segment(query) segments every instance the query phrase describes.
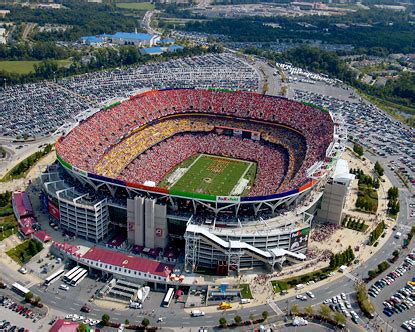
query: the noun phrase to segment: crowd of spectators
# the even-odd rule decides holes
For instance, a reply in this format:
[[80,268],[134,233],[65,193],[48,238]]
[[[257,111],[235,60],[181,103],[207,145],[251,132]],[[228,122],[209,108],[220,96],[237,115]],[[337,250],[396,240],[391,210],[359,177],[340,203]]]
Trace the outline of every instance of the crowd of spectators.
[[327,241],[336,231],[340,227],[337,225],[326,224],[322,224],[320,225],[314,225],[313,231],[310,236],[313,241],[318,242]]
[[211,133],[207,134],[187,134],[177,135],[159,144],[140,156],[131,164],[124,171],[121,176],[123,179],[143,184],[146,180],[150,180],[159,183],[172,168],[181,162],[198,153],[203,153],[253,161],[257,162],[257,172],[255,182],[249,193],[254,196],[271,194],[276,192],[279,187],[286,172],[286,166],[287,164],[286,155],[281,148],[249,139],[220,135]]
[[[294,140],[285,139],[286,145],[292,147],[289,151],[290,167],[288,172],[291,186],[294,182],[300,186],[308,168],[318,161],[325,159],[325,153],[333,137],[333,124],[329,114],[300,103],[281,98],[269,97],[254,93],[244,92],[229,93],[210,90],[179,89],[173,90],[151,91],[137,96],[113,108],[96,113],[71,131],[57,147],[59,153],[66,161],[83,170],[112,177],[116,176],[139,155],[150,147],[175,134],[188,131],[210,131],[214,121],[209,124],[203,121],[190,121],[183,116],[198,113],[248,119],[245,126],[249,128],[257,120],[263,120],[262,130],[265,139],[271,142],[277,139],[281,143],[283,135],[274,135],[274,130],[268,126],[272,124],[278,124],[292,128],[290,131],[299,133]],[[172,114],[181,116],[174,125],[160,120]]]
[[19,135],[36,136],[43,136],[51,133],[83,111],[105,104],[110,100],[128,97],[144,87],[153,89],[182,87],[215,88],[255,91],[259,88],[258,74],[250,65],[229,53],[206,55],[152,63],[147,65],[95,72],[50,82],[46,81],[9,87],[3,90],[0,97],[0,135],[15,136]]

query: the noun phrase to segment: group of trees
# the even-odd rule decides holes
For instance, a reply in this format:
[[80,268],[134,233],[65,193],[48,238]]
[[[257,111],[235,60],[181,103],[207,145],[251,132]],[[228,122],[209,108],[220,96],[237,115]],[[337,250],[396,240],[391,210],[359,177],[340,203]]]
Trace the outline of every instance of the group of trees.
[[[124,324],[128,326],[129,327],[136,330],[142,330],[143,328],[146,329],[150,324],[150,323],[149,319],[145,318],[141,321],[141,326],[131,326],[129,320],[125,320]],[[106,314],[103,314],[101,320],[102,322],[105,326],[118,327],[121,325],[118,323],[111,323],[109,314],[104,313]],[[77,331],[80,332],[84,332],[82,331]]]
[[332,255],[330,259],[329,267],[332,269],[336,269],[338,267],[342,265],[346,265],[352,262],[355,258],[355,255],[350,245],[345,251],[335,254]]
[[35,295],[31,292],[30,292],[25,295],[25,301],[34,305],[38,305],[41,301],[41,298],[38,296],[33,296]]
[[19,42],[8,44],[0,44],[0,59],[5,60],[34,60],[57,59],[66,59],[73,55],[74,51],[66,47],[56,45],[56,43],[48,41],[41,41],[37,42]]
[[62,1],[65,8],[60,10],[52,9],[24,7],[20,6],[17,8],[12,5],[8,6],[2,6],[2,9],[9,9],[10,13],[2,20],[19,24],[29,22],[36,23],[40,25],[49,24],[53,24],[66,25],[71,27],[64,31],[44,32],[36,34],[32,37],[40,41],[53,41],[62,40],[73,41],[77,40],[82,36],[106,33],[113,33],[117,31],[134,31],[138,24],[137,18],[131,15],[126,15],[114,5],[108,4],[89,3],[81,1],[68,1]]
[[370,175],[366,175],[363,171],[359,169],[356,173],[354,173],[358,179],[358,185],[361,186],[366,186],[372,188],[378,189],[380,187],[380,183],[379,179],[375,178],[377,179],[372,178]]
[[359,306],[362,311],[365,315],[370,315],[375,311],[373,305],[370,301],[368,296],[366,287],[364,283],[360,282],[361,283],[356,284],[356,295]]
[[342,224],[342,226],[353,230],[360,231],[364,231],[366,230],[368,226],[366,225],[364,221],[359,219],[357,220],[349,216],[348,218],[347,216],[343,219]]
[[399,189],[396,187],[391,187],[388,191],[387,196],[388,200],[388,212],[392,215],[396,215],[398,214],[400,210],[399,195]]
[[384,174],[384,170],[380,163],[377,161],[376,160],[374,168],[374,172],[379,176],[377,177],[382,177]]
[[364,151],[362,146],[358,144],[355,143],[353,146],[353,150],[359,157],[363,156]]
[[[415,39],[414,35],[415,29],[410,23],[409,13],[400,13],[372,8],[371,10],[361,10],[341,16],[319,17],[314,16],[289,18],[285,17],[249,17],[229,19],[221,18],[210,20],[191,21],[183,28],[187,30],[227,35],[232,41],[243,42],[277,42],[283,40],[288,40],[293,42],[308,41],[319,41],[324,43],[347,44],[355,47],[357,54],[381,52],[413,52],[415,48],[414,43]],[[280,27],[275,29],[265,23],[277,23]],[[335,23],[345,24],[348,28],[338,27]],[[362,28],[359,23],[368,24]]]
[[378,265],[376,269],[370,270],[368,271],[368,275],[370,279],[372,279],[376,277],[384,271],[389,268],[390,265],[389,264],[387,261],[384,261],[379,264]]
[[242,317],[239,315],[235,315],[234,318],[234,323],[229,323],[225,317],[220,317],[219,322],[219,326],[223,328],[231,326],[249,325],[253,323],[259,323],[265,321],[269,316],[269,315],[268,311],[263,311],[261,315],[262,319],[255,319],[255,315],[251,314],[248,321],[244,322],[243,321]]
[[290,314],[296,316],[300,315],[301,316],[306,316],[319,319],[319,320],[323,320],[333,324],[334,325],[342,325],[346,323],[346,318],[342,313],[337,311],[333,313],[329,306],[325,305],[326,304],[321,304],[319,310],[317,311],[310,305],[304,308],[304,311],[302,312],[297,304],[293,304],[290,309]]
[[351,173],[356,175],[358,179],[358,195],[355,206],[359,209],[364,211],[371,212],[376,212],[378,205],[378,199],[377,190],[380,186],[379,178],[373,178],[369,175],[367,175],[360,169],[351,169]]
[[369,239],[369,243],[370,245],[374,244],[383,233],[385,229],[385,222],[383,221],[382,220],[370,234]]

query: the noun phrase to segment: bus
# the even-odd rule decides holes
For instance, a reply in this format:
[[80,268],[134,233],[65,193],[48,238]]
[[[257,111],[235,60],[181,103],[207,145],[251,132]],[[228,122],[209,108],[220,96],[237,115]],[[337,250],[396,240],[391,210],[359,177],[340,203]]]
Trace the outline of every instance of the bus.
[[71,280],[70,285],[75,287],[76,286],[87,276],[88,272],[88,270],[84,269],[82,269],[78,275],[77,275]]
[[174,288],[169,288],[163,300],[162,305],[162,306],[166,308],[169,307],[169,306],[174,294]]
[[54,273],[47,278],[45,279],[44,284],[46,286],[48,286],[58,280],[64,273],[64,269],[60,269]]
[[12,290],[13,290],[18,294],[24,296],[30,292],[30,290],[20,284],[16,282],[12,284]]
[[83,268],[80,266],[76,266],[65,274],[63,279],[64,279],[65,282],[70,282],[74,276],[78,273],[79,273],[79,270]]

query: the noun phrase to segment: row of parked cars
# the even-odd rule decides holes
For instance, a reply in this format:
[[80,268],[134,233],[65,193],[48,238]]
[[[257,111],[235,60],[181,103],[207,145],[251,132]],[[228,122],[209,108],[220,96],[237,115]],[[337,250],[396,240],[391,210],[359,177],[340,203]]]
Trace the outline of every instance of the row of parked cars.
[[407,255],[404,261],[400,266],[390,273],[385,277],[377,281],[369,288],[368,293],[370,296],[375,297],[382,291],[382,289],[394,283],[395,280],[411,270],[411,269],[415,264],[415,253],[411,253]]
[[341,293],[331,298],[324,300],[323,303],[329,305],[332,311],[336,312],[337,311],[343,313],[347,318],[351,318],[356,324],[358,324],[359,318],[358,314],[353,310],[351,305],[349,301],[348,301],[345,293]]
[[0,304],[5,307],[16,312],[17,313],[29,319],[33,320],[33,322],[36,322],[40,319],[39,314],[37,314],[27,307],[18,303],[15,302],[7,297],[1,295],[0,300]]
[[13,325],[8,321],[4,319],[0,321],[0,331],[9,332],[28,332],[30,331],[24,328],[23,327],[19,328],[14,325]]
[[402,288],[393,295],[387,300],[383,302],[384,307],[383,311],[385,315],[389,317],[393,315],[394,313],[398,314],[406,310],[411,310],[411,309],[415,303],[415,286],[411,286],[409,283]]
[[70,320],[74,322],[81,322],[92,327],[100,323],[100,321],[98,320],[90,319],[83,317],[85,316],[74,314],[69,314],[65,316],[65,320]]
[[408,331],[415,331],[415,318],[412,318],[412,319],[404,321],[401,326],[403,326],[401,327]]

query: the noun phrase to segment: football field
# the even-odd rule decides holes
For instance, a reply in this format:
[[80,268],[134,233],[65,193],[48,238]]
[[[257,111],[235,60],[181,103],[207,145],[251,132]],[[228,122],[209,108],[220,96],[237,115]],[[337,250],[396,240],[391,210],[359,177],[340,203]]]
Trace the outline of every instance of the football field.
[[218,156],[200,154],[187,169],[185,173],[171,186],[171,189],[187,192],[193,192],[205,194],[225,196],[230,194],[235,187],[242,178],[247,179],[251,184],[255,175],[255,163],[248,161],[239,160]]

